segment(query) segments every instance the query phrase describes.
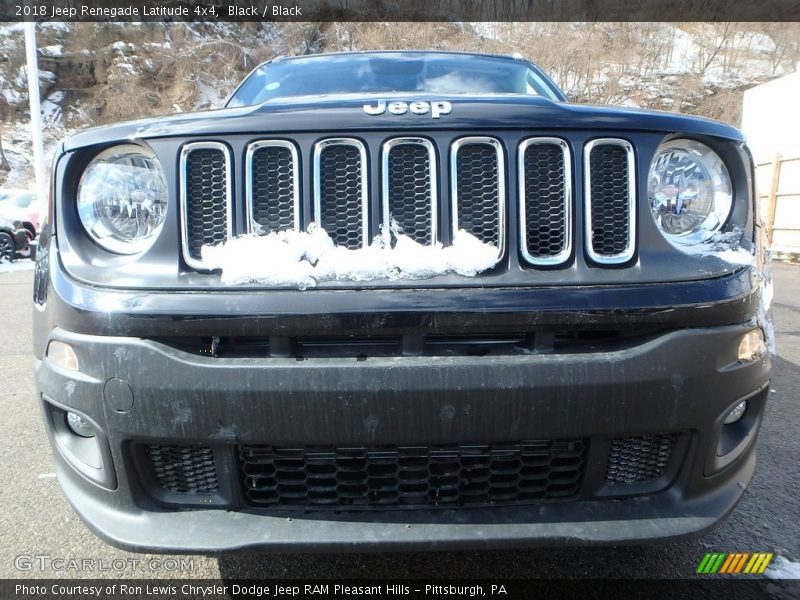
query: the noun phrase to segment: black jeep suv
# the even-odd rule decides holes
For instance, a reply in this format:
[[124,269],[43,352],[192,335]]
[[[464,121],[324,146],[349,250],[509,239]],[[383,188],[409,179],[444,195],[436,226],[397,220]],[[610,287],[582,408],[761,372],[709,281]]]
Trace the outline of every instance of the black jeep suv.
[[51,208],[36,264],[34,292],[36,379],[61,487],[79,515],[101,537],[124,548],[178,551],[475,547],[555,543],[614,543],[688,535],[709,529],[734,509],[754,471],[756,438],[770,382],[770,284],[759,239],[752,161],[740,131],[720,123],[676,114],[573,105],[539,68],[519,58],[431,52],[339,53],[270,61],[253,71],[220,110],[115,125],[82,132],[63,142],[54,159]]

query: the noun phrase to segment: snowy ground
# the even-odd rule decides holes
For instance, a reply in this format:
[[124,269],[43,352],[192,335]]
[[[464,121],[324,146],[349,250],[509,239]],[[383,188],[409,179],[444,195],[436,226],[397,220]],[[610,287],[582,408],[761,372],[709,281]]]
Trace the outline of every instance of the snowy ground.
[[33,260],[27,259],[18,259],[17,261],[13,262],[0,261],[0,273],[33,270],[35,264]]

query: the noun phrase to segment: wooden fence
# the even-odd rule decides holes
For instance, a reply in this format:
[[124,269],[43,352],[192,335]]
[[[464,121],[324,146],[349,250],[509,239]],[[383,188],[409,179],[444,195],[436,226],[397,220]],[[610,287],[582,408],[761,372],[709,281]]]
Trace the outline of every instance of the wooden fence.
[[762,218],[766,226],[768,239],[772,249],[781,252],[800,253],[800,157],[787,158],[777,154],[771,162],[756,165],[756,180]]

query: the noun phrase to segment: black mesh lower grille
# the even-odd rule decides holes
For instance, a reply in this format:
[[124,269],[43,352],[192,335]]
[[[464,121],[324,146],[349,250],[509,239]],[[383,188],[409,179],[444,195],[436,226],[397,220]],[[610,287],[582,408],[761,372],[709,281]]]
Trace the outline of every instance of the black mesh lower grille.
[[662,434],[620,438],[614,439],[611,444],[606,474],[606,481],[611,485],[642,483],[656,480],[663,475],[670,461],[675,440],[675,434]]
[[239,460],[245,500],[251,505],[258,507],[330,507],[335,508],[473,506],[523,503],[547,499],[563,499],[573,497],[579,492],[583,475],[586,445],[584,440],[528,441],[516,443],[464,445],[352,447],[316,447],[282,448],[271,446],[239,446]]
[[213,453],[211,448],[200,446],[160,445],[147,445],[145,449],[150,465],[154,481],[164,490],[168,492],[184,494],[211,494],[218,491],[218,483]]

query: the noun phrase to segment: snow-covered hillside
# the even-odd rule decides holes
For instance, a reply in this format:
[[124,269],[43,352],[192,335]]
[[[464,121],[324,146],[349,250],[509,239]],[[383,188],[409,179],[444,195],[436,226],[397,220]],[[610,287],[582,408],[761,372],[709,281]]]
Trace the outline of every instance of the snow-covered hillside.
[[[524,55],[541,65],[574,101],[679,111],[722,119],[738,125],[742,93],[747,88],[795,70],[800,54],[800,23],[735,24],[583,23],[176,23],[74,23],[45,23],[38,26],[38,39],[43,120],[48,149],[72,130],[137,117],[218,107],[249,70],[274,56],[345,50],[428,48]],[[22,24],[0,24],[0,150],[0,187],[20,187],[30,184],[27,82]]]

